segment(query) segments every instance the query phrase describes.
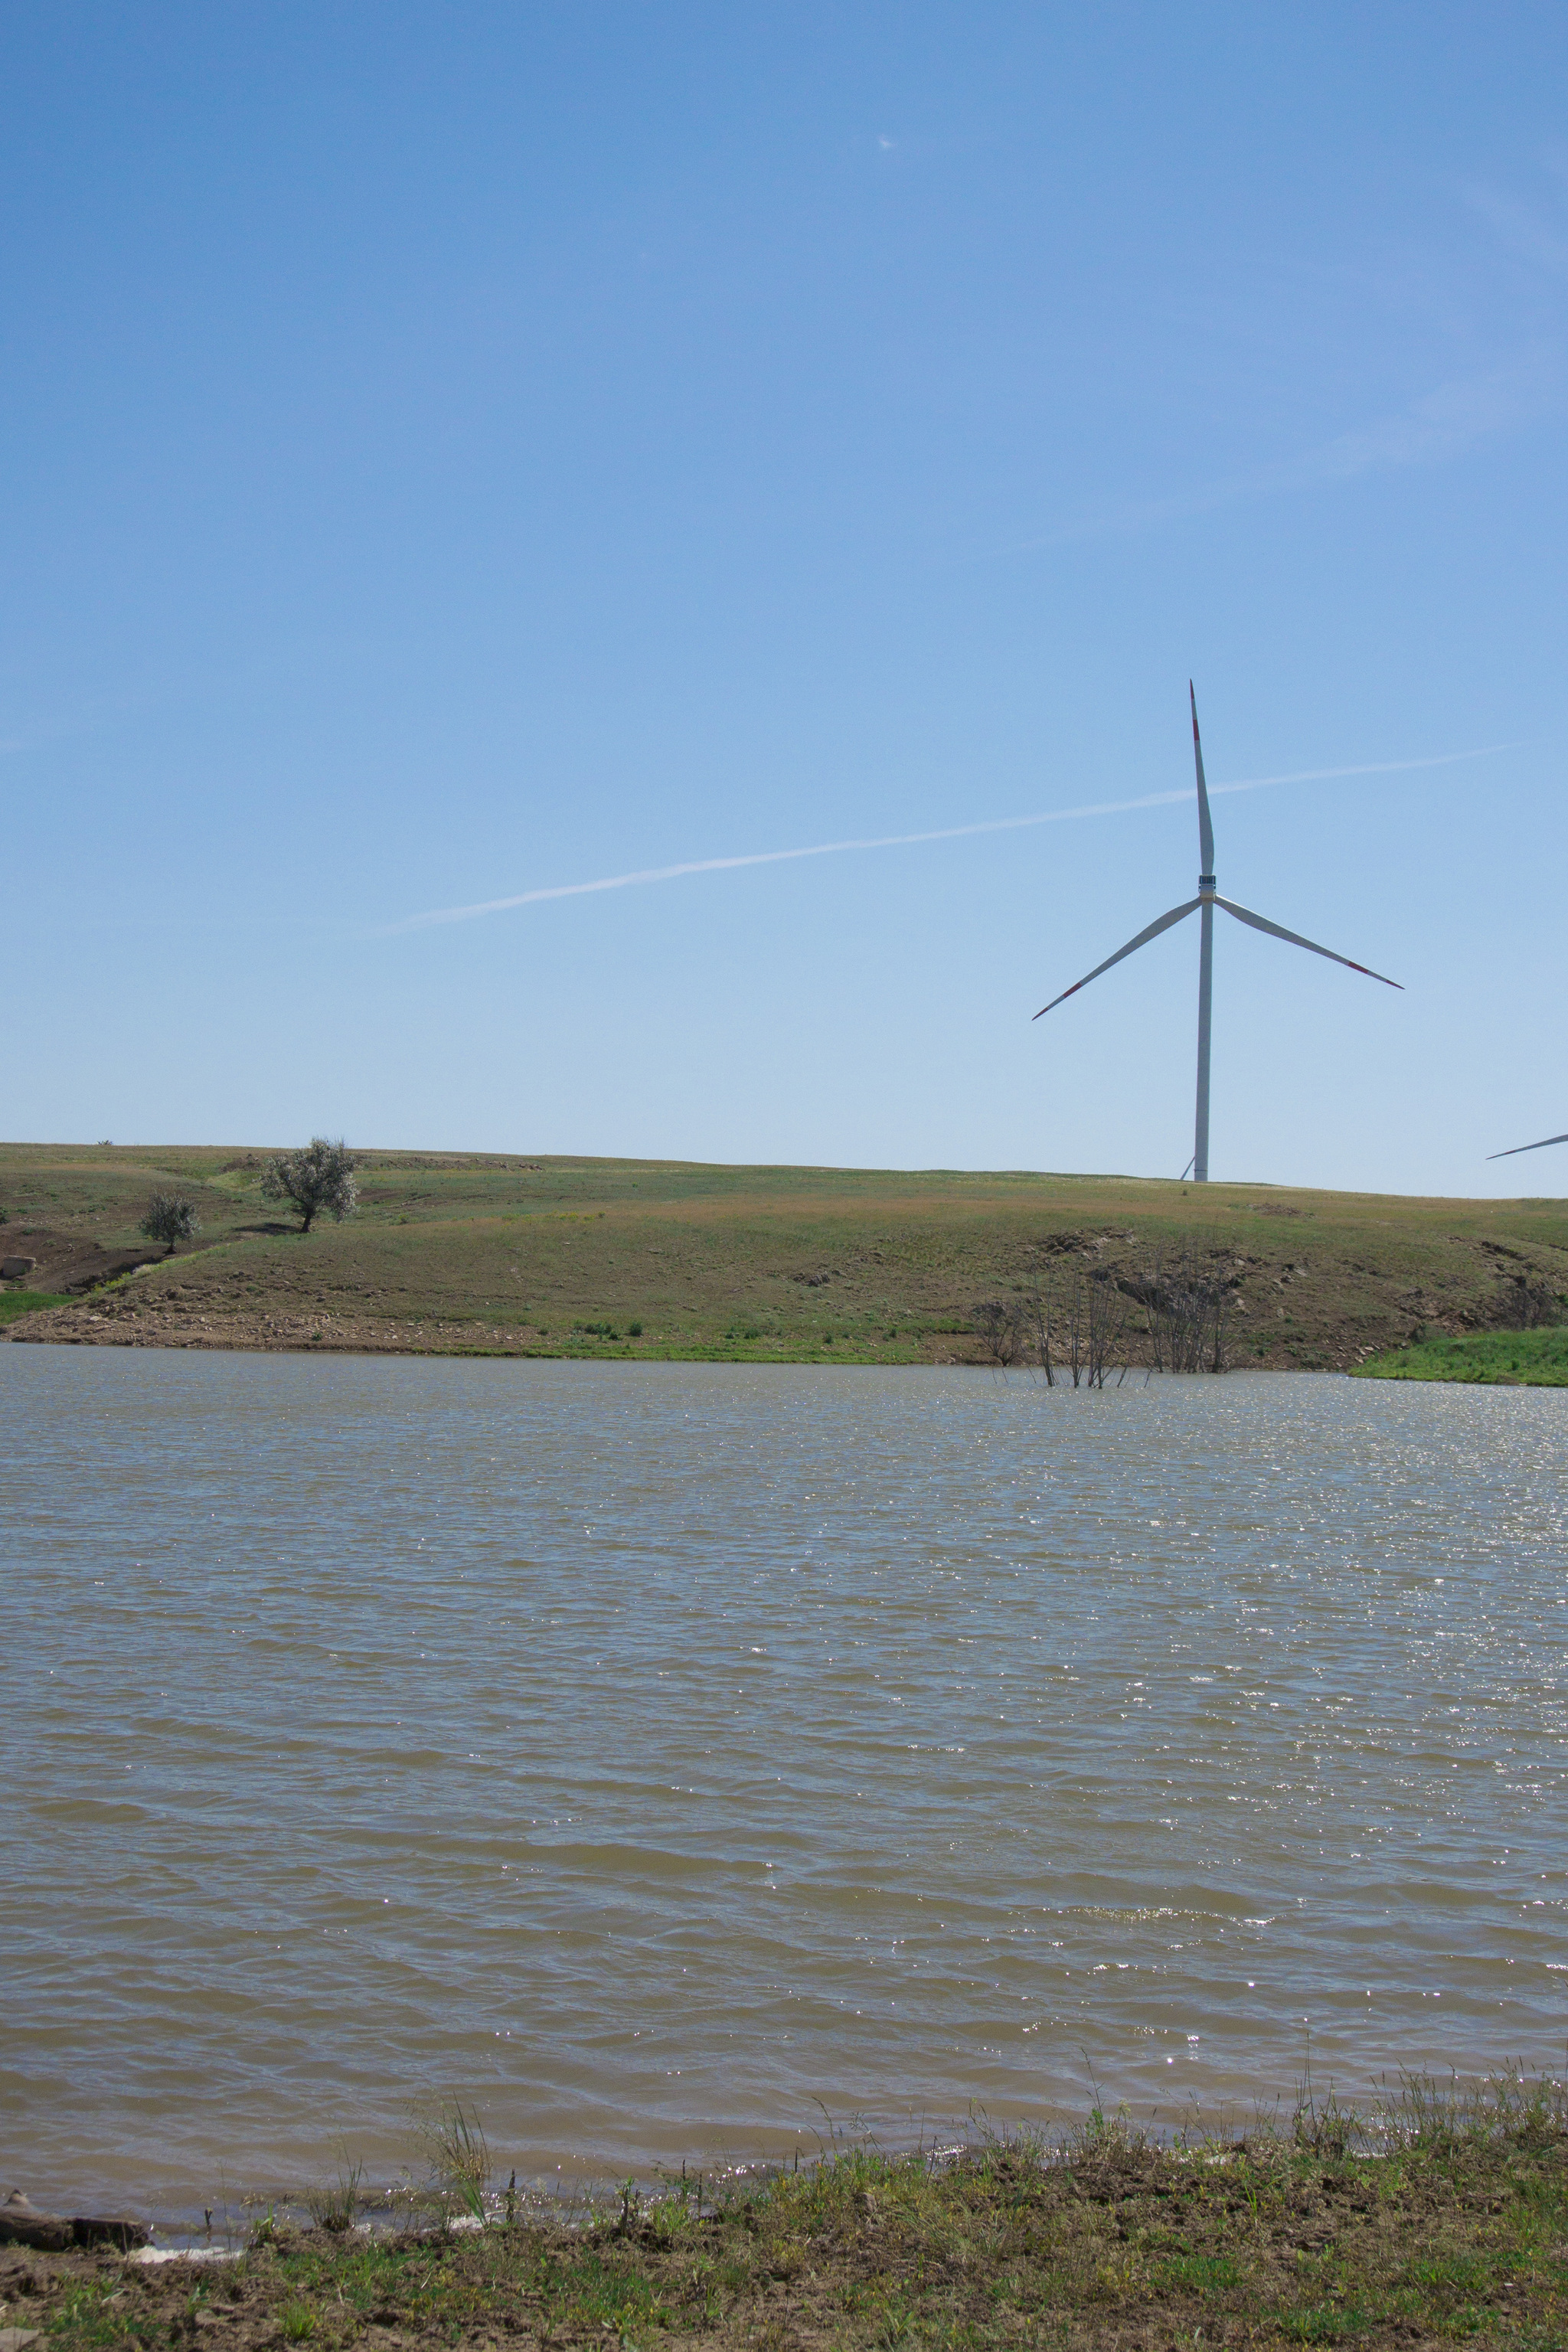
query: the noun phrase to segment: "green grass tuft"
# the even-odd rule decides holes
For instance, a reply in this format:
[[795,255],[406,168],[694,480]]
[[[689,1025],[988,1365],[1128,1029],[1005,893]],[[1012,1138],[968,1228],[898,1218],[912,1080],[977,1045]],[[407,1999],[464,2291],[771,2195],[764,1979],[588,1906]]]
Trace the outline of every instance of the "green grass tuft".
[[330,2233],[342,2233],[353,2228],[362,2203],[361,2189],[363,2169],[363,2163],[342,2164],[334,2181],[319,2183],[307,2190],[304,2201],[315,2227]]

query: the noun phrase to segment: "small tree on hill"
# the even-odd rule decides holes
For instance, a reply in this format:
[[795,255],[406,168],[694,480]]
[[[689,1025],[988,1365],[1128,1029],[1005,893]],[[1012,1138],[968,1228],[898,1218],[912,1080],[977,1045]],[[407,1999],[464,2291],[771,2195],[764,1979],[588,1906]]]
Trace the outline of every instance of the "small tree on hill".
[[173,1255],[176,1243],[190,1240],[200,1229],[200,1222],[191,1202],[182,1196],[159,1192],[153,1196],[137,1229],[147,1238],[164,1246],[168,1255]]
[[358,1189],[354,1172],[355,1161],[341,1139],[335,1143],[317,1136],[304,1150],[270,1160],[264,1171],[260,1189],[265,1199],[286,1202],[300,1217],[301,1233],[308,1233],[316,1215],[324,1212],[339,1221],[357,1205]]

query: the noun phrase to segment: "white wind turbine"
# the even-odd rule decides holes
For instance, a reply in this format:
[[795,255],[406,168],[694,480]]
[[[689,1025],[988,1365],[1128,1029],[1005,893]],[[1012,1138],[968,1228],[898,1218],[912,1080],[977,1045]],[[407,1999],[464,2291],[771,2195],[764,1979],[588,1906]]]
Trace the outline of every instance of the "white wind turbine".
[[1216,905],[1245,924],[1398,989],[1402,986],[1216,894],[1213,835],[1194,691],[1190,685],[1202,866],[1197,897],[1162,916],[1032,1017],[1038,1019],[1097,977],[1195,911],[1201,914],[1196,1099],[1194,1158],[1190,1163],[1194,1181],[1208,1181],[1211,1020],[1214,908]]

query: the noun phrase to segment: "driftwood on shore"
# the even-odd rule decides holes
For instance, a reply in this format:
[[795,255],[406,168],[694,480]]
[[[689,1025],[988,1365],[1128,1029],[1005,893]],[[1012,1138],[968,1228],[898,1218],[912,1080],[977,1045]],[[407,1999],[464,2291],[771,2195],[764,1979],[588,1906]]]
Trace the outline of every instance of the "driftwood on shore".
[[109,2245],[125,2252],[146,2245],[150,2234],[145,2227],[128,2217],[78,2216],[68,2217],[47,2213],[34,2206],[23,2192],[15,2190],[0,2200],[0,2243],[18,2243],[38,2251],[64,2251],[72,2247]]

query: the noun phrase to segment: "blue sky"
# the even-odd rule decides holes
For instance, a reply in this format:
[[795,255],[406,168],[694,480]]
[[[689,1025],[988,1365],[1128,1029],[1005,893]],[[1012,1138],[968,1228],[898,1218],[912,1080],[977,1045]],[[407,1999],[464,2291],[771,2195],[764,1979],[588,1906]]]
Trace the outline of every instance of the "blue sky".
[[[1185,686],[1195,677],[1210,782],[1312,775],[1215,799],[1218,874],[1226,894],[1406,983],[1402,996],[1226,922],[1216,946],[1213,1173],[1250,1180],[1464,1193],[1568,1190],[1568,1148],[1488,1168],[1486,1152],[1568,1128],[1563,904],[1568,229],[1568,16],[1552,5],[933,7],[73,5],[0,8],[0,332],[5,336],[0,718],[6,853],[5,1121],[14,1138],[288,1142],[324,1128],[369,1144],[1177,1174],[1191,1150],[1197,926],[1189,922],[1037,1024],[1037,1007],[1194,886],[1192,783]],[[429,924],[410,918],[637,872],[921,832],[951,838],[714,869]],[[1142,800],[1120,812],[954,836],[955,828]]]

